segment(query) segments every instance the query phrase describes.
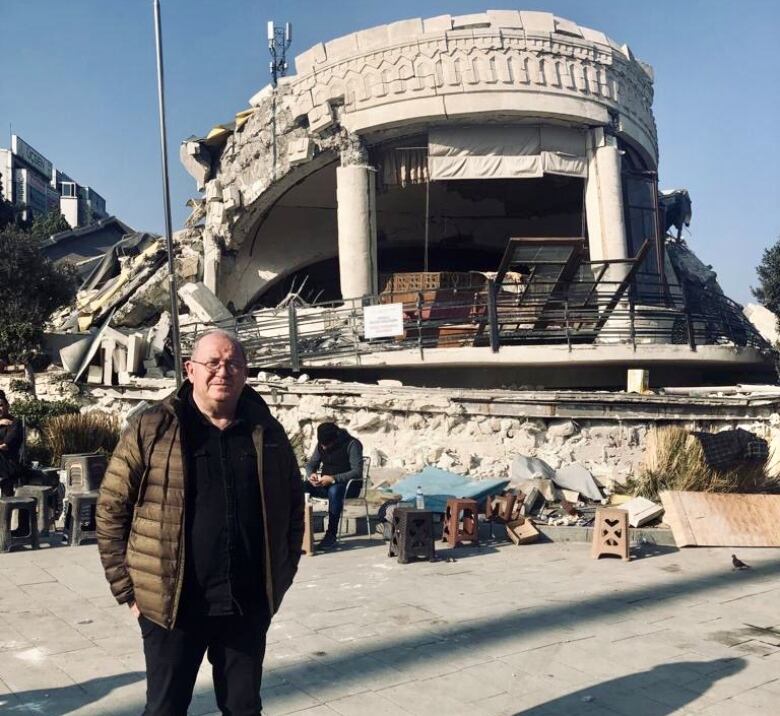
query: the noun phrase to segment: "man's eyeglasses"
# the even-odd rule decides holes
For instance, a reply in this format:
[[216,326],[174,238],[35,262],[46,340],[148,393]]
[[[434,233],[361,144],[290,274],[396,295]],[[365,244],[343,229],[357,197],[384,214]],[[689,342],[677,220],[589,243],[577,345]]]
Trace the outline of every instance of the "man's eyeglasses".
[[220,367],[224,366],[228,374],[235,375],[244,370],[246,367],[245,363],[228,360],[223,361],[211,360],[204,362],[190,359],[190,362],[204,366],[209,373],[215,374],[219,371]]

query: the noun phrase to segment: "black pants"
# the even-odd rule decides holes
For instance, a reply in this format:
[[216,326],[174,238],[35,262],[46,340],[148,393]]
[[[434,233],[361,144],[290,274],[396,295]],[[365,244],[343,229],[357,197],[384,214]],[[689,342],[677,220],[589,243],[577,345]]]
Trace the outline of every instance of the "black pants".
[[270,620],[266,611],[249,615],[190,618],[177,621],[175,628],[169,631],[140,616],[139,623],[142,632],[147,675],[147,701],[143,716],[186,716],[191,699],[198,671],[205,653],[212,665],[214,690],[218,707],[224,716],[258,716],[262,710],[260,689],[267,631]]

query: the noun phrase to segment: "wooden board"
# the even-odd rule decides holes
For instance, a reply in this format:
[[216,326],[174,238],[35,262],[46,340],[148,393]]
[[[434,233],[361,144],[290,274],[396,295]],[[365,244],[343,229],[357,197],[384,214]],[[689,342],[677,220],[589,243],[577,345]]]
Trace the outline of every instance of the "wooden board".
[[670,525],[678,547],[693,546],[780,547],[780,495],[727,494],[675,491],[667,491],[659,493],[665,512],[664,521]]

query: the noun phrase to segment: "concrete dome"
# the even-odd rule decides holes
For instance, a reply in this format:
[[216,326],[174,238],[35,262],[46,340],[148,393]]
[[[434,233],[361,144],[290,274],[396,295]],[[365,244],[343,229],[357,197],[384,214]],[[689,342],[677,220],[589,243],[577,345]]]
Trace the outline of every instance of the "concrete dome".
[[286,80],[295,98],[290,106],[294,114],[306,117],[313,132],[333,123],[335,106],[341,107],[340,124],[351,132],[361,134],[417,120],[471,120],[487,114],[493,122],[522,117],[551,117],[592,126],[613,125],[618,135],[638,146],[651,166],[657,165],[657,137],[652,111],[652,69],[635,59],[627,45],[620,45],[600,32],[544,12],[502,10],[458,16],[444,15],[426,19],[410,19],[371,28],[315,45],[295,58],[296,75]]

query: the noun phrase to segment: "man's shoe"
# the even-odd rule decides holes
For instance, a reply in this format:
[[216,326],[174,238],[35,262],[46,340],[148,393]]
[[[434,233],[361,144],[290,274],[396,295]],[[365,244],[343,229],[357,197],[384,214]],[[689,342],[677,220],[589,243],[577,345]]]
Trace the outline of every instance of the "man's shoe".
[[324,537],[317,546],[318,549],[326,550],[331,549],[335,547],[337,543],[337,539],[335,534],[326,533]]

